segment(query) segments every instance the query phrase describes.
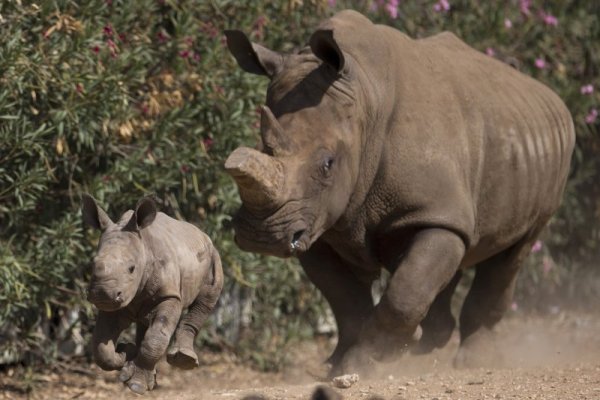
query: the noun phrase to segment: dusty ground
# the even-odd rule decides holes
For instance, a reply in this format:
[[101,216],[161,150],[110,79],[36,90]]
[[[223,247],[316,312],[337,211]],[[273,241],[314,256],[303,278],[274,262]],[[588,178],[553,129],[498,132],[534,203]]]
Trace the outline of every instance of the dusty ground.
[[[360,381],[348,389],[333,389],[345,399],[430,399],[600,399],[600,316],[559,314],[546,319],[518,317],[507,318],[498,328],[510,367],[461,370],[452,369],[451,362],[458,343],[457,337],[444,349],[425,356],[405,356],[395,365],[386,365],[380,379]],[[283,372],[276,374],[260,373],[242,366],[229,356],[202,355],[202,367],[193,371],[174,371],[165,362],[159,365],[158,389],[144,396],[148,399],[221,400],[250,398],[255,399],[309,399],[317,386],[323,384],[315,380],[309,372],[318,368],[318,361],[326,357],[329,344],[308,343],[293,352],[293,363]],[[35,399],[130,399],[136,396],[117,382],[116,373],[106,373],[93,366],[79,366],[69,372],[36,375],[31,381],[36,389],[28,396]],[[0,374],[0,399],[15,399],[28,397],[20,389],[23,384],[17,382],[10,369]]]

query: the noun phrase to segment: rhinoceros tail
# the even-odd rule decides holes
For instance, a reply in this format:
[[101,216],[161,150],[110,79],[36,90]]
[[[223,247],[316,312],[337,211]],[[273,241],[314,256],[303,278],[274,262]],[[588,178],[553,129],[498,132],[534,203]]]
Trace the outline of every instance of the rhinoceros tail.
[[223,286],[224,277],[223,275],[222,264],[220,256],[217,250],[213,247],[211,250],[211,277],[207,283],[209,285],[212,287],[211,291],[213,291],[217,297],[219,296]]

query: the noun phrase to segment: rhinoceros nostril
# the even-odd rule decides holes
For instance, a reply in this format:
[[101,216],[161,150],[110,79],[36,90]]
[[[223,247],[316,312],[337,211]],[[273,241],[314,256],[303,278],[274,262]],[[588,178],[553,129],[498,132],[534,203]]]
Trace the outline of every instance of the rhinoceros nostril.
[[305,231],[306,230],[300,230],[294,233],[290,244],[292,249],[292,250],[296,250],[299,246],[299,241],[300,239],[303,235]]

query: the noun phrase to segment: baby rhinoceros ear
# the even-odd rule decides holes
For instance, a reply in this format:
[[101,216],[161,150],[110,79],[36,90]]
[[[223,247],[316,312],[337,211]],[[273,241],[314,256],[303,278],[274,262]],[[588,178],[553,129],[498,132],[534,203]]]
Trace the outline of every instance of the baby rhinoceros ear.
[[155,202],[151,196],[146,196],[138,201],[134,212],[130,220],[127,224],[125,228],[127,230],[133,230],[138,231],[145,228],[151,224],[154,220],[156,216],[157,212],[157,206]]
[[104,230],[109,226],[113,224],[113,222],[103,209],[99,206],[97,204],[94,198],[87,193],[83,193],[81,198],[82,204],[82,217],[84,222],[89,226],[96,229],[100,230]]

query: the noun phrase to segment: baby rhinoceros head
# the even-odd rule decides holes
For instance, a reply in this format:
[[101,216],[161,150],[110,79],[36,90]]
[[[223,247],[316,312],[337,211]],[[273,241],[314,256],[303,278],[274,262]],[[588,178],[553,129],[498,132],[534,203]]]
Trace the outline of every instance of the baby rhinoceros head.
[[90,195],[84,194],[82,198],[82,214],[84,222],[88,225],[102,231],[97,253],[93,260],[91,281],[88,292],[88,300],[100,310],[105,311],[115,311],[125,307],[134,299],[142,282],[148,255],[142,241],[141,230],[150,225],[154,220],[157,212],[156,205],[153,200],[147,197],[140,200],[135,209],[125,212],[118,222],[114,223]]

